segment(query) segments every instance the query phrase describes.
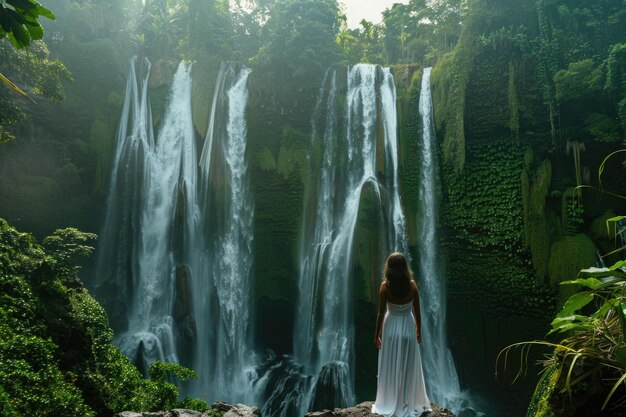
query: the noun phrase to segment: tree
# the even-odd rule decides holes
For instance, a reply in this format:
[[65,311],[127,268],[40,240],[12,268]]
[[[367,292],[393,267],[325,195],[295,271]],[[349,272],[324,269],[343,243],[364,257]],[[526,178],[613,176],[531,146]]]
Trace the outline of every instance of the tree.
[[[71,80],[69,72],[63,63],[50,57],[50,53],[44,41],[35,41],[31,43],[28,49],[17,49],[13,47],[6,41],[0,40],[0,72],[17,83],[28,87],[23,89],[34,95],[40,95],[55,101],[61,99],[62,80]],[[9,126],[15,124],[25,116],[22,107],[18,102],[19,95],[0,94],[0,144],[14,139],[14,134],[10,131]]]
[[360,23],[361,27],[354,29],[343,28],[337,40],[342,49],[343,60],[348,64],[352,64],[360,62],[384,65],[385,61],[384,40],[384,29],[382,25],[376,25],[364,19]]
[[444,54],[453,49],[460,35],[463,19],[467,12],[466,0],[436,0],[432,1],[420,0],[412,0],[407,4],[395,4],[383,13],[385,49],[387,56],[387,64],[404,63],[419,63],[425,65],[432,65]]
[[[51,19],[56,19],[51,11],[44,7],[34,0],[7,0],[0,3],[0,59],[0,79],[11,89],[24,97],[28,97],[26,93],[8,78],[15,79],[19,74],[21,80],[27,80],[35,94],[41,94],[54,100],[60,98],[61,79],[70,79],[69,73],[63,64],[58,61],[50,59],[47,47],[41,40],[43,36],[43,29],[39,21],[41,16]],[[24,116],[21,110],[12,98],[0,96],[0,144],[10,140],[15,137],[5,129],[6,125],[14,123]],[[22,51],[30,45],[34,45],[28,53]],[[4,38],[8,39],[13,48],[8,45]]]
[[271,8],[270,17],[263,29],[263,43],[258,53],[252,60],[253,65],[272,75],[278,85],[295,87],[300,86],[317,86],[325,70],[331,65],[336,62],[339,56],[339,45],[335,42],[341,26],[341,14],[336,0],[278,0]]

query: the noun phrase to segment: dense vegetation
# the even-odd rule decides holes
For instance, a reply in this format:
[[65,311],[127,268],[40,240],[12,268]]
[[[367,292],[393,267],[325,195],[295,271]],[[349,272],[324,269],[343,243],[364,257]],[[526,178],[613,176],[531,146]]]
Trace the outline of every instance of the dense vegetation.
[[193,371],[174,364],[155,362],[150,369],[151,379],[145,379],[134,365],[112,343],[113,335],[105,311],[89,294],[77,276],[78,269],[77,258],[89,255],[94,249],[86,244],[96,236],[70,228],[58,230],[38,243],[32,235],[17,231],[0,218],[0,328],[2,335],[0,342],[0,408],[4,417],[29,416],[105,416],[124,410],[155,411],[177,407],[195,408],[202,411],[208,408],[202,401],[189,399],[178,401],[178,388],[168,381],[168,376],[173,375],[185,380],[195,375]]
[[[47,34],[41,42],[38,29],[16,29],[17,38],[0,19],[0,71],[37,103],[31,103],[3,84],[0,88],[0,160],[0,215],[41,238],[67,225],[86,230],[99,230],[129,57],[135,54],[148,57],[154,64],[149,83],[155,125],[160,123],[171,77],[179,59],[194,61],[193,109],[198,141],[205,135],[214,77],[221,61],[232,60],[251,66],[248,132],[252,190],[257,197],[255,223],[255,300],[259,325],[278,323],[259,332],[259,343],[278,352],[291,352],[290,340],[277,334],[292,326],[297,270],[295,250],[299,231],[311,113],[323,74],[330,66],[367,62],[392,66],[398,90],[402,193],[413,251],[417,242],[417,144],[421,129],[417,108],[422,67],[433,66],[433,98],[441,155],[442,239],[449,293],[450,337],[462,384],[487,398],[506,398],[499,415],[518,415],[526,408],[538,378],[529,377],[512,386],[492,378],[496,354],[508,344],[545,337],[555,314],[580,287],[559,285],[596,263],[596,249],[602,256],[615,250],[614,236],[606,231],[606,220],[626,212],[624,200],[583,186],[601,187],[594,174],[607,155],[626,146],[626,3],[622,0],[589,1],[579,0],[413,0],[386,10],[381,23],[363,21],[358,28],[347,28],[341,6],[334,0],[254,0],[229,3],[224,0],[114,0],[61,0],[44,3],[57,18],[50,21],[47,9],[35,9]],[[75,279],[77,271],[66,261],[72,241],[84,249],[83,234],[67,230],[43,241],[44,245],[2,223],[2,329],[1,354],[11,358],[0,369],[0,403],[15,414],[52,409],[102,414],[121,409],[157,409],[159,399],[172,403],[174,393],[162,383],[146,380],[109,344],[112,338],[104,312]],[[572,416],[589,411],[581,403],[553,401],[540,388],[528,416]],[[626,195],[622,153],[605,165],[602,188]],[[375,300],[366,288],[355,299],[358,333],[370,334]],[[376,363],[372,352],[358,350],[360,380],[374,380]],[[551,370],[539,385],[563,386],[565,380]],[[78,351],[65,343],[67,333],[85,340]],[[360,398],[372,397],[373,384],[358,386]],[[609,266],[623,258],[619,250],[602,258]],[[612,323],[612,337],[624,339],[623,328]],[[88,263],[81,277],[89,284],[93,266]],[[44,393],[34,381],[45,381],[51,388]],[[0,2],[3,9],[26,1]],[[370,271],[366,261],[357,270]],[[16,49],[28,40],[29,49]],[[123,386],[118,374],[128,375]]]

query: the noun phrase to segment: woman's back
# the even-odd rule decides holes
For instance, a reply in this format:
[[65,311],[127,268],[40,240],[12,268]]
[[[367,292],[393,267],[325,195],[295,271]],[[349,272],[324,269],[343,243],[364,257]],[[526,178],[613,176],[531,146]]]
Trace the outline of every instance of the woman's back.
[[408,303],[414,300],[416,296],[417,291],[417,287],[414,281],[411,279],[409,288],[407,292],[399,294],[394,294],[386,281],[381,284],[381,290],[384,291],[386,301],[399,305]]

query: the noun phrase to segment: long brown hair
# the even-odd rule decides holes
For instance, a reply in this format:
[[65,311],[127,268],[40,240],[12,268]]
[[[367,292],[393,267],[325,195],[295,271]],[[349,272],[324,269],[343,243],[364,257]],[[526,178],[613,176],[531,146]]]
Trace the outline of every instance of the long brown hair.
[[401,297],[409,293],[411,280],[413,279],[413,275],[406,258],[402,253],[395,252],[389,255],[385,263],[384,272],[384,277],[388,287],[394,297]]

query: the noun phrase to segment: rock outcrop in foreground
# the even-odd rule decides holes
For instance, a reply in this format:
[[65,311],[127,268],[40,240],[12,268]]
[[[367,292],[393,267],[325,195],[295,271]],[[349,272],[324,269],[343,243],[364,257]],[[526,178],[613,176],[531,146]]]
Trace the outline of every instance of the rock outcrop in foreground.
[[[364,402],[353,407],[342,409],[326,410],[318,412],[314,412],[306,414],[305,417],[383,417],[379,414],[376,414],[371,412],[373,402],[370,401]],[[433,411],[424,412],[420,417],[456,417],[450,410],[442,408],[432,403]]]
[[251,407],[241,404],[232,405],[221,402],[213,403],[211,410],[202,413],[197,411],[184,409],[175,409],[167,411],[153,412],[136,412],[126,411],[115,414],[115,417],[212,417],[216,416],[227,417],[261,417],[261,413],[259,407]]
[[[169,411],[153,412],[145,412],[141,413],[126,411],[115,414],[115,417],[212,417],[221,414],[216,414],[216,412],[224,413],[221,417],[262,417],[258,407],[251,407],[240,404],[231,405],[221,402],[212,405],[212,409],[203,413],[197,411],[181,409],[174,409]],[[341,409],[327,410],[316,412],[307,413],[305,417],[383,417],[379,414],[375,414],[371,412],[373,402],[364,402],[353,407]],[[419,417],[456,417],[450,410],[432,404],[433,410],[424,413]]]

